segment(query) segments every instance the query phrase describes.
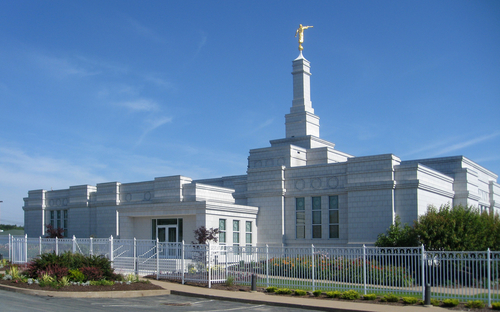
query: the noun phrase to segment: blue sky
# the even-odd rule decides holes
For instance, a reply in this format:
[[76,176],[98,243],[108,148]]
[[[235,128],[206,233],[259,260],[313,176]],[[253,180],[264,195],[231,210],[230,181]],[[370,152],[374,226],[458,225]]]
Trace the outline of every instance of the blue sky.
[[300,24],[315,26],[305,31],[304,55],[311,63],[311,99],[321,124],[320,137],[336,144],[336,149],[357,156],[392,153],[405,160],[456,155],[464,155],[500,175],[500,1],[128,1],[0,1],[0,201],[0,223],[23,223],[22,199],[32,189],[62,189],[70,186],[114,181],[125,182],[144,181],[163,176],[182,175],[196,179],[245,174],[249,149],[269,146],[269,140],[285,137],[284,116],[289,112],[292,98],[291,63],[298,55],[295,31]]

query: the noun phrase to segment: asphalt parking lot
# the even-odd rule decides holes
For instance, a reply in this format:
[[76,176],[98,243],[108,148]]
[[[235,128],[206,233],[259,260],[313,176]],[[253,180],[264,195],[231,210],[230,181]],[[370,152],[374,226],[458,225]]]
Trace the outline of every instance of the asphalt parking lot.
[[227,311],[276,311],[280,312],[291,311],[311,311],[304,309],[295,309],[287,307],[277,307],[260,304],[250,304],[235,302],[190,297],[175,295],[169,295],[154,297],[122,298],[112,299],[104,298],[94,299],[72,298],[64,298],[33,296],[7,291],[0,290],[0,310],[4,312],[35,311],[41,311],[62,312],[70,311],[74,312],[93,311],[121,312],[128,311],[202,311],[206,312]]

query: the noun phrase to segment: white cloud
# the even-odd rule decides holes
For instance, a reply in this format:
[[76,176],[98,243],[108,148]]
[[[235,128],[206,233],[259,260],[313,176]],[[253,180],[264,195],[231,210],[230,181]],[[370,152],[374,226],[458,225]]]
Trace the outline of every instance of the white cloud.
[[128,16],[127,20],[133,31],[137,34],[143,37],[158,43],[164,42],[164,39],[153,30],[150,28],[144,25],[138,21],[129,17]]
[[133,111],[154,112],[158,111],[160,110],[160,106],[154,101],[147,99],[136,99],[138,100],[121,102],[114,103],[119,106],[125,107]]
[[136,147],[140,145],[146,136],[151,132],[157,128],[163,125],[172,121],[172,117],[162,116],[157,117],[149,118],[145,120],[146,126],[146,128],[139,139],[136,144]]
[[70,58],[65,58],[50,56],[39,54],[35,54],[34,58],[40,67],[44,68],[48,72],[50,72],[54,75],[60,78],[64,78],[70,76],[91,76],[100,74],[102,72],[100,70],[92,69],[87,66],[80,64],[75,60],[71,60]]
[[459,150],[479,143],[492,139],[500,135],[500,132],[495,132],[495,133],[479,137],[463,142],[458,143],[444,148],[435,153],[436,156],[445,154]]

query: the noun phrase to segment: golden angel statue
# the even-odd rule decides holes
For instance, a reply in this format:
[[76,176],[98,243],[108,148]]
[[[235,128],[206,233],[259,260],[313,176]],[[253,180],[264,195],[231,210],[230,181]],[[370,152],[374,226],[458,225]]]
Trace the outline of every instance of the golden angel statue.
[[304,41],[304,30],[309,28],[313,28],[313,26],[303,26],[301,23],[300,25],[296,32],[295,36],[296,38],[298,33],[299,37],[298,39],[299,45],[299,51],[302,51],[303,49],[302,44]]

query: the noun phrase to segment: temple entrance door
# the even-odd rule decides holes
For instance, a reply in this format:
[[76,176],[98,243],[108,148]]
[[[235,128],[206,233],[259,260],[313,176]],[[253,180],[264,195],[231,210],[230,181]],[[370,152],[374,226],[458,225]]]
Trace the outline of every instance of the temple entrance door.
[[177,225],[161,225],[157,227],[157,236],[160,243],[169,243],[167,244],[159,244],[164,247],[159,249],[160,256],[169,257],[174,257],[176,254],[176,250],[179,249],[178,244],[173,243],[177,243],[177,239],[178,235]]

